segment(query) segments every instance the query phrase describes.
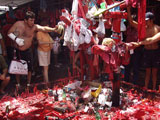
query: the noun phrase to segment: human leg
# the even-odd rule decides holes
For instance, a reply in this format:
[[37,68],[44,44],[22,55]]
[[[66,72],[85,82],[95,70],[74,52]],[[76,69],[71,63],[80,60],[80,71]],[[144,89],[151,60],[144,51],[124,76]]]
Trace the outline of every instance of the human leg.
[[152,68],[152,78],[153,88],[151,89],[155,90],[156,88],[157,76],[158,69],[156,68]]
[[28,71],[27,80],[27,84],[29,87],[31,80],[32,72],[30,71]]
[[0,89],[0,93],[4,94],[5,93],[4,90],[8,84],[10,80],[10,77],[6,77],[5,80],[2,81]]
[[160,60],[159,53],[160,53],[159,49],[157,50],[158,49],[154,50],[153,49],[152,60],[152,67],[153,65],[152,70],[152,80],[153,88],[151,89],[155,90],[156,90],[156,88],[157,76],[159,65],[160,67]]
[[152,61],[152,53],[153,55],[152,50],[146,50],[145,48],[144,52],[144,56],[143,60],[144,58],[143,62],[145,69],[146,67],[145,80],[145,88],[148,88],[148,86],[151,75]]
[[146,68],[145,83],[145,88],[148,88],[148,84],[150,79],[151,72],[151,68]]
[[27,62],[28,68],[27,81],[27,87],[30,87],[31,77],[32,77],[33,65],[33,58],[32,49],[31,48],[24,51],[21,51],[20,54],[22,56],[22,60],[23,59]]
[[44,82],[46,83],[46,87],[50,87],[48,86],[49,80],[48,73],[48,69],[50,62],[50,56],[51,52],[50,51],[46,52],[40,51],[38,49],[38,53],[39,65],[42,66],[43,66],[43,74]]
[[48,66],[44,66],[43,68],[43,72],[44,82],[47,83],[49,82],[48,75]]
[[49,83],[48,70],[48,66],[44,66],[43,69],[43,74],[45,85],[46,88],[49,88],[50,87]]
[[16,75],[17,86],[19,87],[20,85],[20,75]]

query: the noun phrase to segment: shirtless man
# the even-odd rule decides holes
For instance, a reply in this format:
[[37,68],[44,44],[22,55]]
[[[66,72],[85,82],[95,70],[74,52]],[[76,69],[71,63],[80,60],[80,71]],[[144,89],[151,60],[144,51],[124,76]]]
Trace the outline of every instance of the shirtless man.
[[[138,43],[140,44],[138,45],[142,45],[143,43],[145,49],[144,54],[144,64],[146,68],[145,84],[145,88],[148,88],[148,86],[151,74],[152,73],[153,88],[151,89],[156,89],[157,74],[159,65],[159,58],[157,54],[159,54],[159,50],[158,46],[159,48],[157,41],[153,42],[147,42],[143,41]],[[160,28],[157,24],[156,26],[153,21],[154,21],[154,14],[150,12],[147,12],[146,15],[145,19],[146,21],[146,39],[147,41],[151,41],[152,40],[147,40],[147,38],[153,37],[155,35],[160,32]],[[133,20],[129,19],[129,22],[134,26],[137,28],[138,24],[136,21],[131,21]]]
[[[33,38],[36,32],[36,31],[51,32],[56,32],[56,28],[52,28],[47,26],[41,26],[37,24],[34,24],[35,18],[35,14],[31,11],[27,11],[25,17],[23,21],[17,21],[10,29],[8,33],[8,36],[14,41],[17,52],[16,50],[17,54],[18,52],[17,57],[19,56],[19,53],[22,60],[23,59],[27,61],[28,67],[28,72],[27,81],[28,79],[27,87],[31,86],[30,85],[31,78],[32,66],[33,66],[32,59],[32,54],[31,47]],[[20,84],[20,76],[18,75],[16,75],[16,79],[18,84],[17,85],[19,88]]]
[[[159,65],[159,56],[156,54],[159,54],[159,49],[158,42],[156,42],[151,44],[145,45],[144,61],[146,66],[146,72],[145,83],[145,87],[148,88],[148,86],[150,78],[151,72],[152,74],[153,87],[152,88],[153,90],[156,89],[157,74]],[[146,32],[146,38],[147,38],[151,37],[155,35],[159,32],[160,32],[160,28],[159,26],[154,24],[153,19],[154,21],[154,17],[153,13],[149,12],[147,13],[146,14],[146,23],[147,27]]]

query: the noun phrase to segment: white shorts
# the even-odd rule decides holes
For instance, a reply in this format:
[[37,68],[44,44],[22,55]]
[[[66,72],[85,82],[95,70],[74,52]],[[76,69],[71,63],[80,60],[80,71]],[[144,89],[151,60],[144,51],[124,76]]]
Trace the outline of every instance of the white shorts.
[[50,54],[51,52],[50,51],[46,52],[45,52],[38,50],[38,54],[39,64],[41,66],[48,66],[50,63]]

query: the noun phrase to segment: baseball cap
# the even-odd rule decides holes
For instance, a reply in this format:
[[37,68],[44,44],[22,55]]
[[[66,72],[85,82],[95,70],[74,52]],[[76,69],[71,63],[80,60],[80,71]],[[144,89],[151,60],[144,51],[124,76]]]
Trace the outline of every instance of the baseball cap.
[[154,14],[151,12],[147,12],[145,15],[145,20],[149,20],[154,19]]

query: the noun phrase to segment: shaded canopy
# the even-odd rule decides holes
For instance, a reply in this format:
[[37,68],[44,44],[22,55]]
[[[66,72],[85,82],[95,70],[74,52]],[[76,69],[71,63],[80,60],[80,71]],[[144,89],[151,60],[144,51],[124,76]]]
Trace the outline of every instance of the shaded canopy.
[[32,2],[34,0],[0,0],[0,6],[8,6],[17,7],[25,4],[29,2]]

